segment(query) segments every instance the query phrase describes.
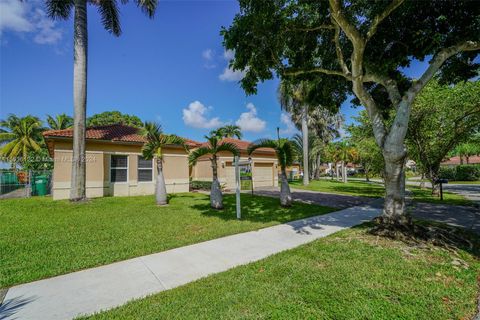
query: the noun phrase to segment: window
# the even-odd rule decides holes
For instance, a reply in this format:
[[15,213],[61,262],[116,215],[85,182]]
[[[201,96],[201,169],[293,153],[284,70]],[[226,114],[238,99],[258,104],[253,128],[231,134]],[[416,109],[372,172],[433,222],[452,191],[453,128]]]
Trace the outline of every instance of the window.
[[146,160],[144,157],[140,156],[138,158],[138,181],[141,182],[151,182],[153,177],[153,169],[152,160]]
[[124,155],[111,155],[111,160],[110,181],[113,182],[127,182],[128,172],[128,156]]

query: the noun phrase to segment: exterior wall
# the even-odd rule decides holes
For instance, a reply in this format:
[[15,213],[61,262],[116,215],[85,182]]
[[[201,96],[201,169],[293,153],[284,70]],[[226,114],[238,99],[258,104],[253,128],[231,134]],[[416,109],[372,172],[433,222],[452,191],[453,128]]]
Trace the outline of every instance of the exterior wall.
[[[155,193],[155,182],[157,174],[155,161],[152,160],[153,170],[153,182],[138,182],[138,158],[141,154],[141,145],[124,145],[112,143],[101,143],[88,141],[86,148],[87,159],[86,168],[86,191],[87,197],[118,196],[149,195]],[[172,193],[189,191],[189,177],[188,156],[185,150],[173,147],[164,149],[164,172],[167,192]],[[53,177],[53,188],[52,192],[54,200],[61,199],[68,199],[70,191],[72,148],[71,142],[57,141],[54,146],[55,158]],[[110,158],[112,154],[124,155],[128,155],[128,174],[127,182],[122,182],[110,183]]]
[[[235,186],[234,174],[233,157],[230,153],[220,153],[218,160],[218,174],[219,182],[228,189],[233,189]],[[267,153],[255,153],[251,155],[252,161],[253,183],[255,188],[255,163],[268,164],[272,165],[273,175],[273,186],[278,186],[278,162],[275,154]],[[192,171],[192,179],[195,180],[212,181],[212,169],[211,167],[210,156],[206,156],[199,159]],[[241,152],[240,161],[247,161],[249,157],[246,152]]]

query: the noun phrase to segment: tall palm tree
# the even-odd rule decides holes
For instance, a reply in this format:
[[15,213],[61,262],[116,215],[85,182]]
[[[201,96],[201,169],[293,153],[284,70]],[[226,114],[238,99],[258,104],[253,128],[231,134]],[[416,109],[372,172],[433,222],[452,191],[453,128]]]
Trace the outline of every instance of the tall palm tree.
[[155,190],[156,200],[157,205],[165,205],[168,203],[167,194],[163,170],[163,147],[170,145],[177,145],[182,147],[186,150],[188,150],[184,139],[175,135],[164,134],[160,125],[153,122],[145,122],[144,126],[141,130],[141,134],[145,137],[146,141],[142,149],[143,157],[148,160],[155,158],[157,170],[157,174]]
[[240,140],[242,138],[242,134],[241,129],[239,126],[235,125],[226,125],[224,126],[212,131],[211,134],[215,134],[220,136],[222,138],[231,138],[236,137]]
[[306,101],[306,97],[308,93],[308,85],[306,81],[303,81],[299,83],[292,83],[286,80],[282,80],[278,89],[279,93],[279,100],[282,109],[292,114],[299,115],[301,120],[302,143],[304,147],[302,148],[303,156],[303,185],[309,185],[309,179],[308,146],[308,140],[309,136],[308,131],[308,120],[309,106]]
[[[48,15],[53,19],[67,20],[74,10],[74,68],[73,77],[74,123],[72,168],[70,200],[75,201],[86,199],[86,190],[85,186],[86,178],[85,153],[86,117],[87,81],[87,55],[88,42],[87,19],[87,3],[97,7],[101,17],[102,24],[106,30],[116,36],[121,35],[121,29],[119,15],[118,0],[45,0]],[[134,0],[137,6],[152,19],[159,0]],[[129,0],[121,0],[121,3],[127,3]]]
[[218,166],[217,162],[219,153],[222,152],[227,152],[231,153],[235,156],[239,156],[240,152],[236,145],[232,143],[222,142],[221,137],[215,134],[210,134],[212,135],[204,137],[208,140],[208,145],[200,147],[192,152],[189,157],[189,162],[191,166],[195,165],[200,158],[207,155],[211,155],[210,159],[212,168],[212,183],[210,197],[210,203],[212,208],[217,209],[223,209],[223,197],[218,179]]
[[9,117],[5,120],[0,121],[0,127],[2,127],[0,134],[0,143],[4,143],[0,150],[0,155],[8,159],[14,165],[17,163],[24,163],[31,152],[39,151],[42,146],[42,140],[41,133],[43,129],[41,121],[37,117],[31,116],[20,118],[14,115],[9,115]]
[[59,114],[54,117],[50,115],[47,115],[47,123],[51,130],[61,130],[69,128],[73,125],[73,118],[64,113],[60,114]]
[[294,147],[291,141],[283,138],[283,139],[274,140],[268,139],[261,139],[254,142],[249,145],[248,150],[250,156],[256,149],[261,148],[271,148],[275,150],[281,170],[281,182],[280,199],[280,203],[282,207],[290,207],[292,203],[292,198],[291,193],[288,182],[286,172],[286,167],[292,165],[293,160],[294,156]]

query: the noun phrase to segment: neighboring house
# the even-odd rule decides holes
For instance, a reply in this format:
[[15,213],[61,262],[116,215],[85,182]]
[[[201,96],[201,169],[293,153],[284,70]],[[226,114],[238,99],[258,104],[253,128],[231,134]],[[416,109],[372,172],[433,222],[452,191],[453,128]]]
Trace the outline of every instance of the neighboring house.
[[[441,163],[442,166],[456,166],[462,164],[467,164],[467,160],[466,157],[463,157],[462,160],[459,156],[455,156],[446,160]],[[480,164],[480,156],[471,156],[469,157],[468,158],[468,164]]]
[[[118,196],[143,195],[153,194],[155,189],[156,167],[153,160],[146,160],[142,157],[141,149],[145,141],[136,128],[122,125],[110,125],[86,128],[86,197]],[[65,199],[69,198],[71,182],[72,139],[73,133],[72,128],[64,130],[50,130],[43,133],[50,154],[54,160],[52,195],[54,199]],[[171,193],[189,191],[189,178],[188,153],[180,146],[173,145],[163,149],[164,157],[164,172],[167,191]],[[197,146],[197,142],[187,140],[187,144],[192,147]]]
[[[262,148],[258,149],[250,156],[246,153],[250,142],[230,138],[226,138],[221,141],[235,144],[241,152],[240,157],[240,162],[248,162],[250,157],[253,187],[255,188],[262,187],[271,187],[278,186],[278,161],[274,150],[269,148]],[[223,153],[219,155],[218,164],[218,174],[219,182],[228,189],[235,189],[235,170],[232,153]],[[212,170],[210,156],[208,155],[199,159],[197,163],[191,170],[191,176],[193,180],[212,181]],[[205,143],[200,145],[207,145]]]
[[301,174],[302,170],[301,166],[299,162],[294,162],[292,165],[287,167],[286,170],[287,178],[290,180],[296,180],[301,178]]

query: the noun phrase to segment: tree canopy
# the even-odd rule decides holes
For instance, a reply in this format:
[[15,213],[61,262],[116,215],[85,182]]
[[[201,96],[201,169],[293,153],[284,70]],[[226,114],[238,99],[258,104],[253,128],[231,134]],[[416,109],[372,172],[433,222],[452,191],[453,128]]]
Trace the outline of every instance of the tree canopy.
[[141,128],[144,126],[140,118],[134,115],[124,114],[118,111],[107,111],[102,113],[96,114],[88,118],[87,119],[87,127],[94,126],[99,126],[115,124],[121,124],[134,127]]
[[480,82],[462,82],[452,86],[441,84],[436,80],[430,82],[416,99],[413,106],[407,139],[409,154],[417,163],[430,179],[436,179],[441,162],[457,145],[467,140],[474,132],[480,128]]

